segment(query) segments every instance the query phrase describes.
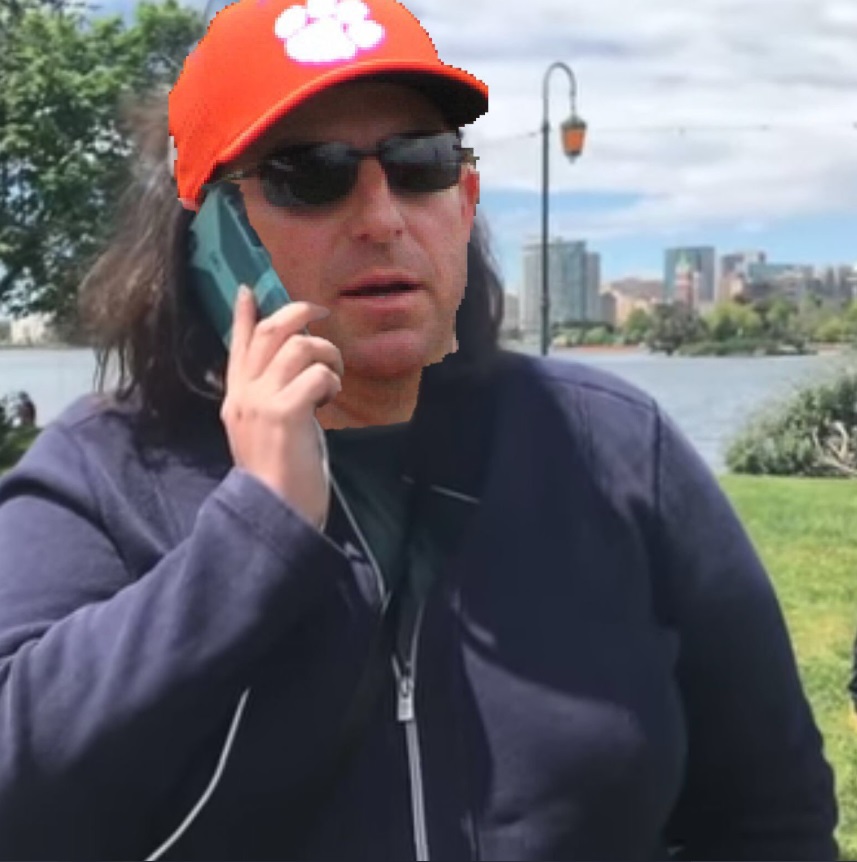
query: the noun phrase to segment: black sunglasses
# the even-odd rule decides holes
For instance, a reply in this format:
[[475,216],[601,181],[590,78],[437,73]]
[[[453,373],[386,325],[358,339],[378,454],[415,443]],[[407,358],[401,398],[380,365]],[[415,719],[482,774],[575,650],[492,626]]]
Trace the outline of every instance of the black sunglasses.
[[462,164],[476,162],[471,149],[462,147],[459,132],[446,131],[441,133],[396,135],[383,140],[371,149],[358,149],[339,142],[329,142],[285,147],[253,167],[225,175],[220,179],[229,180],[258,175],[266,200],[274,206],[292,208],[320,207],[342,201],[356,185],[360,161],[364,158],[376,157],[382,166],[391,190],[400,193],[422,194],[449,189],[458,182]]

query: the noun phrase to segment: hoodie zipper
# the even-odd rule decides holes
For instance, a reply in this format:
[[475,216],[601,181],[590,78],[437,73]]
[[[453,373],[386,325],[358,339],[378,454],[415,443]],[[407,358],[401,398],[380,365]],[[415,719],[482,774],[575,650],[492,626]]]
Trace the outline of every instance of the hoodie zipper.
[[404,723],[409,767],[413,825],[414,829],[415,854],[418,862],[426,862],[430,859],[428,845],[424,797],[424,787],[418,731],[415,708],[416,662],[419,637],[425,603],[420,606],[411,640],[409,654],[405,662],[401,664],[394,658],[394,669],[396,673],[398,689],[397,716],[399,722]]
[[[424,606],[424,601],[420,607],[411,640],[408,660],[401,669],[395,655],[391,660],[397,687],[397,719],[405,728],[415,849],[417,862],[428,862],[429,858],[424,799],[424,787],[415,710],[416,659],[419,634],[422,622]],[[383,607],[387,592],[378,563],[335,479],[331,475],[331,485],[366,555],[376,579],[376,584]]]

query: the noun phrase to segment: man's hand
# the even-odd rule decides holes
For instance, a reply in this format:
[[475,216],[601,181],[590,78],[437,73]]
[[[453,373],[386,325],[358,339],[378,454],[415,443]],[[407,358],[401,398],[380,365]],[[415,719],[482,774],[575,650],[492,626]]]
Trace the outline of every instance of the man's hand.
[[235,464],[258,478],[312,524],[319,526],[325,522],[329,504],[329,490],[325,481],[314,410],[335,398],[341,389],[341,377],[344,371],[340,351],[330,341],[301,333],[308,324],[330,314],[325,308],[305,302],[290,303],[258,323],[254,295],[243,286],[236,302],[231,346],[226,377],[226,393],[221,412]]

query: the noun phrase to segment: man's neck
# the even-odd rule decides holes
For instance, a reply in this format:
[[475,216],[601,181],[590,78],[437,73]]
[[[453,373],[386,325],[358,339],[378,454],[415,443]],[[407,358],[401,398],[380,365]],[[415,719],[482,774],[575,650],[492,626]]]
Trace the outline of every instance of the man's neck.
[[316,410],[316,417],[324,430],[333,430],[352,427],[366,427],[406,423],[410,421],[416,406],[421,375],[391,380],[355,378],[343,379],[343,388],[334,401]]

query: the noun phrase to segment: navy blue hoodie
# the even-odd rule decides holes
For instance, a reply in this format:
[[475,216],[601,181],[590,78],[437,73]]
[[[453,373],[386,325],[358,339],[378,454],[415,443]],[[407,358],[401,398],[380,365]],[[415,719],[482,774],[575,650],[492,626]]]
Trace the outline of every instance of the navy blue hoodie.
[[[382,583],[346,506],[337,494],[325,536],[252,477],[233,466],[220,424],[202,421],[194,442],[145,443],[132,408],[107,407],[87,397],[44,431],[19,465],[0,484],[0,858],[144,859],[168,842],[161,859],[667,859],[835,860],[833,782],[772,587],[740,524],[705,465],[651,399],[613,377],[580,365],[505,355],[488,383],[453,391],[426,412],[430,497],[453,496],[474,508],[459,545],[434,581],[420,617],[410,713],[392,671],[356,754],[319,810],[306,817],[301,794],[323,763],[357,683],[381,604]],[[481,392],[494,392],[488,431]]]

